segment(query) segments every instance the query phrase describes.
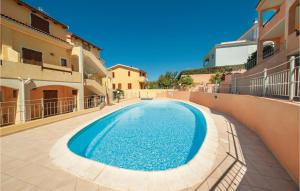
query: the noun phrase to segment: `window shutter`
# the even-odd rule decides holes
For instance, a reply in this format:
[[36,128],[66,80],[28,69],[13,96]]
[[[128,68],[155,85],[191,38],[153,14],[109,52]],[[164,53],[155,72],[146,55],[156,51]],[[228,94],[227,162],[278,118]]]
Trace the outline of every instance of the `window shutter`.
[[49,23],[48,21],[41,18],[34,14],[31,14],[31,26],[46,33],[49,33]]

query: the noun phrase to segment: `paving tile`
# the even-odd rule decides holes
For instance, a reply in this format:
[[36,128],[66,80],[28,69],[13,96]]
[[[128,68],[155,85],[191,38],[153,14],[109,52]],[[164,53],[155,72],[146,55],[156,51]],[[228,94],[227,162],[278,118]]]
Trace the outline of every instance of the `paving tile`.
[[265,177],[265,179],[267,182],[269,186],[269,189],[273,191],[284,191],[282,190],[291,191],[296,191],[298,190],[295,184],[291,181],[289,181],[281,179],[269,177]]
[[88,181],[83,180],[79,178],[78,177],[75,189],[75,191],[98,191],[98,185],[90,182]]
[[[98,182],[106,181],[107,187],[100,186],[88,181],[63,171],[58,167],[52,164],[52,160],[49,155],[50,150],[60,137],[73,130],[76,125],[84,123],[93,119],[122,105],[122,104],[110,107],[106,107],[101,111],[46,125],[41,127],[0,138],[1,149],[0,150],[1,156],[0,160],[1,166],[1,190],[10,191],[18,190],[22,191],[30,190],[34,191],[39,190],[72,191],[113,191],[108,187],[114,185],[116,180],[112,174],[102,175],[91,167],[85,168],[90,174],[91,180],[96,177]],[[211,160],[215,160],[213,165],[216,171],[204,183],[196,185],[188,190],[196,190],[201,191],[208,190],[218,182],[214,190],[234,190],[245,191],[266,190],[283,191],[288,190],[292,191],[297,190],[296,186],[288,175],[262,141],[255,133],[229,116],[218,112],[212,111],[212,116],[217,127],[217,133],[219,140],[214,144],[218,144],[218,152],[216,158],[211,157]],[[152,184],[147,185],[147,190],[174,190],[176,186],[185,184],[183,182],[178,181],[171,185],[167,185],[163,188],[158,184],[153,184],[153,182],[164,182],[164,177],[157,177],[149,182]],[[200,172],[196,172],[183,177],[179,175],[177,179],[201,179]],[[240,160],[246,164],[246,167],[237,162],[226,174],[224,174],[228,169],[236,160]],[[130,190],[146,190],[141,187],[135,186]],[[214,153],[215,151],[208,149],[208,152]],[[230,152],[232,156],[228,156],[226,152]],[[138,181],[142,182],[145,180],[139,179]],[[231,138],[233,133],[235,139]],[[234,146],[236,144],[237,154]],[[206,107],[205,110],[210,111]],[[129,177],[127,181],[131,181]]]
[[264,176],[260,175],[257,173],[253,173],[247,172],[249,173],[246,173],[244,177],[251,188],[253,187],[257,187],[263,189],[268,189],[269,187],[269,185],[266,180]]
[[4,191],[38,191],[43,190],[32,185],[25,182],[24,182],[12,177],[9,180],[2,183],[1,184],[1,190]]

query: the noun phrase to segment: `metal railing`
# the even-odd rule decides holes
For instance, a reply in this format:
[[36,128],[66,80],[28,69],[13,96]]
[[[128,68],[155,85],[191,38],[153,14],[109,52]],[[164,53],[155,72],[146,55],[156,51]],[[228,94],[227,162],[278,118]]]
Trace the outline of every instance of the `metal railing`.
[[0,126],[3,126],[13,124],[15,122],[16,114],[16,107],[17,105],[15,101],[10,101],[6,102],[0,102]]
[[291,101],[299,101],[300,95],[300,77],[299,56],[295,57],[294,56],[288,61],[271,68],[265,69],[263,71],[252,74],[245,76],[242,75],[238,76],[234,76],[232,79],[231,84],[225,84],[215,85],[215,87],[210,89],[216,89],[212,92],[232,93],[237,94],[249,94],[251,95],[268,97],[287,98]]
[[[263,52],[263,59],[269,58],[270,57],[274,55],[280,51],[280,47],[272,47],[265,49]],[[282,43],[281,46],[283,46]]]
[[105,101],[105,96],[100,96],[96,95],[98,96],[94,95],[96,96],[88,96],[84,97],[84,109],[87,109],[97,107],[102,103]]
[[[73,97],[68,97],[53,99],[45,99],[25,100],[25,106],[15,101],[0,102],[0,127],[9,125],[14,124],[20,122],[30,121],[44,118],[52,116],[64,114],[77,111],[78,103],[77,97],[75,96]],[[78,100],[83,103],[84,109],[94,108],[98,106],[105,101],[104,96],[93,95],[91,96],[87,96],[82,99],[84,100]],[[23,117],[23,112],[25,114]]]

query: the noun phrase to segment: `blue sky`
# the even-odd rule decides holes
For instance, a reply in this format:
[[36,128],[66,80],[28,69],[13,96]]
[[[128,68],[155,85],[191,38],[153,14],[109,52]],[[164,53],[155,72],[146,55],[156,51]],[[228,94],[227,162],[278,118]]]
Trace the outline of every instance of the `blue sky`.
[[60,0],[26,0],[26,2],[36,7],[40,7],[48,14],[70,27],[70,31],[103,48],[101,56],[105,61],[107,67],[120,63],[140,68],[148,72],[148,80],[153,80],[158,79],[159,75],[167,71],[180,71],[186,69],[198,68],[202,67],[202,57],[211,49],[214,44],[224,41],[231,41],[236,39],[252,25],[253,21],[257,16],[255,9],[258,0],[217,0],[213,1],[209,0],[204,1],[202,0],[86,0],[82,1]]

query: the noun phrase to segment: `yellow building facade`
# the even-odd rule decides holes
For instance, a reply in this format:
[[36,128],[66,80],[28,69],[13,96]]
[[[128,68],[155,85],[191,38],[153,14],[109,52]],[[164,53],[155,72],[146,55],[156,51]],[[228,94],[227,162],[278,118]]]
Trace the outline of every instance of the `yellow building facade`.
[[118,65],[113,66],[108,69],[110,73],[112,81],[112,89],[114,90],[119,89],[123,90],[138,89],[145,89],[145,84],[147,76],[146,72],[140,69],[133,67],[120,64],[116,64]]
[[108,97],[110,93],[110,78],[107,70],[104,65],[104,61],[99,56],[102,49],[95,45],[68,31],[68,26],[47,15],[43,12],[22,1],[16,0],[1,0],[1,28],[0,75],[1,80],[0,87],[0,125],[12,124],[64,113],[96,106],[99,101],[99,97]]

